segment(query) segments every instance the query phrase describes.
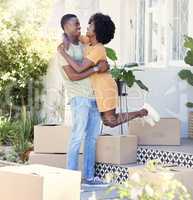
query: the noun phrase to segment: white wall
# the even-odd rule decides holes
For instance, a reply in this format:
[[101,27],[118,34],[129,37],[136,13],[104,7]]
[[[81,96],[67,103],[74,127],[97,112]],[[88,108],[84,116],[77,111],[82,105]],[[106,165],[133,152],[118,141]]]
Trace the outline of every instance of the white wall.
[[175,117],[181,120],[181,136],[186,138],[187,134],[187,126],[188,128],[187,119],[188,110],[185,105],[189,97],[189,96],[192,92],[191,88],[188,88],[186,82],[180,80],[177,74],[181,69],[181,67],[167,67],[162,69],[160,68],[146,68],[144,72],[140,72],[136,73],[136,77],[142,80],[148,87],[150,91],[146,98],[146,101],[152,105],[159,112],[161,117]]
[[82,29],[82,33],[85,34],[88,23],[88,21],[92,14],[93,14],[99,11],[99,4],[98,0],[87,0],[81,1],[83,0],[64,0],[66,1],[65,4],[64,12],[67,13],[72,13],[77,15],[80,21]]
[[[177,74],[181,69],[181,67],[152,68],[147,67],[141,72],[135,72],[136,78],[142,80],[149,89],[149,93],[144,92],[136,85],[130,89],[128,89],[128,94],[127,98],[128,110],[132,111],[140,109],[143,105],[144,102],[146,102],[153,106],[159,113],[161,117],[172,117],[180,119],[181,123],[181,137],[187,137],[188,122],[187,121],[188,114],[188,110],[185,105],[188,99],[193,99],[193,88],[187,86],[186,82],[180,80]],[[105,127],[105,133],[112,133],[117,134],[121,132],[121,127],[119,127],[112,129]],[[123,110],[126,111],[125,97],[121,97],[123,98],[123,106],[124,106]],[[124,124],[123,129],[123,134],[127,133],[127,128]]]

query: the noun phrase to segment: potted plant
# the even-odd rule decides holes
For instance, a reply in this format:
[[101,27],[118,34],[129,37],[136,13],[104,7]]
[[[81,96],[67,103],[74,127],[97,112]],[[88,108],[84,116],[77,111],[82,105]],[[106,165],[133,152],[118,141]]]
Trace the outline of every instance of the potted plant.
[[123,85],[126,84],[130,89],[135,83],[142,89],[148,91],[148,89],[145,85],[141,80],[137,80],[133,72],[136,71],[143,71],[139,69],[137,69],[138,65],[137,63],[129,63],[121,66],[117,66],[116,62],[118,58],[117,57],[116,53],[113,49],[106,47],[106,50],[107,56],[110,60],[114,62],[114,66],[111,70],[111,73],[117,84],[118,88],[118,92],[119,96],[123,95],[127,95],[122,92]]
[[[191,68],[193,65],[193,38],[189,37],[190,36],[185,36],[185,39],[184,46],[187,50],[186,55],[184,59],[185,63],[189,65],[190,69],[185,69],[181,70],[178,74],[181,79],[187,81],[187,83],[193,86],[193,74],[191,70]],[[192,137],[193,139],[193,130],[190,126],[193,120],[193,111],[190,111],[189,114],[189,131],[190,137]],[[187,102],[186,105],[189,108],[193,108],[193,102]]]

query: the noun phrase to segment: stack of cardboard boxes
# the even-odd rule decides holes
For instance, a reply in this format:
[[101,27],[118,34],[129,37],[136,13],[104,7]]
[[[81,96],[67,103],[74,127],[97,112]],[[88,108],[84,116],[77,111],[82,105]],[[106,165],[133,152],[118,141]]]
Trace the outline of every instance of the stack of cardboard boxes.
[[[129,135],[112,135],[103,133],[103,135],[99,136],[97,140],[96,149],[96,162],[97,162],[126,165],[125,164],[135,163],[137,160],[137,145],[180,145],[180,121],[175,118],[161,118],[159,122],[153,127],[152,127],[146,123],[142,123],[142,121],[138,119],[129,122]],[[31,152],[29,159],[29,163],[34,164],[42,164],[51,166],[64,168],[66,167],[67,149],[71,128],[66,126],[60,125],[38,125],[34,127],[34,152]],[[82,170],[83,156],[83,144],[80,149],[79,160],[79,169]]]
[[[117,164],[128,164],[136,162],[136,153],[138,144],[143,145],[180,145],[180,120],[173,118],[161,118],[159,122],[153,127],[146,123],[145,123],[138,119],[130,121],[129,124],[129,135],[103,135],[98,138],[97,143],[97,148],[96,161],[99,162]],[[193,170],[185,167],[170,167],[167,169],[161,170],[159,169],[152,171],[147,170],[144,165],[131,164],[127,166],[128,168],[129,178],[132,174],[137,173],[145,180],[149,183],[156,184],[160,187],[166,183],[164,177],[166,176],[179,181],[186,187],[189,193],[193,196]]]
[[159,122],[153,127],[148,124],[140,119],[132,120],[129,123],[129,135],[114,135],[104,134],[99,137],[97,142],[96,162],[101,162],[105,163],[118,164],[124,165],[125,164],[135,163],[137,154],[137,145],[180,145],[180,121],[175,118],[161,118]]
[[[45,125],[39,125],[34,127],[34,152],[30,153],[29,162],[33,165],[24,166],[18,166],[4,167],[0,168],[0,190],[1,198],[5,200],[13,200],[17,199],[24,200],[28,199],[29,200],[60,200],[65,199],[72,200],[76,200],[80,199],[80,191],[81,173],[77,171],[65,170],[59,168],[65,168],[66,166],[67,148],[71,129],[72,128],[60,125],[51,126]],[[162,118],[154,127],[141,123],[140,120],[134,120],[129,123],[129,135],[102,135],[97,139],[96,160],[98,162],[117,164],[127,164],[136,162],[137,148],[138,143],[148,145],[180,145],[180,123],[178,119],[172,118]],[[159,184],[163,183],[162,178],[164,173],[172,174],[172,176],[183,183],[189,191],[193,191],[192,185],[193,175],[193,170],[182,168],[176,168],[166,172],[159,171],[149,172],[143,168],[145,166],[137,166],[135,167],[128,167],[128,174],[139,173],[148,180],[154,181]],[[83,154],[83,149],[81,146],[80,155],[80,167],[82,166]],[[34,165],[32,163],[43,164],[45,165]]]
[[[34,127],[34,152],[31,152],[29,156],[29,163],[32,164],[41,164],[56,167],[62,168],[66,168],[67,156],[67,152],[68,144],[71,128],[63,125],[38,125]],[[83,156],[83,149],[81,145],[81,147],[79,157],[79,169],[82,170]]]
[[[71,128],[63,125],[38,125],[34,127],[34,151],[30,153],[29,158],[29,164],[41,164],[56,167],[62,168],[66,168],[67,153],[67,149],[71,130]],[[133,135],[119,135],[115,136],[111,135],[106,135],[104,134],[97,139],[96,156],[96,162],[110,163],[115,164],[127,164],[136,162],[137,154],[137,137]],[[83,145],[81,145],[79,157],[79,169],[82,170],[83,168]]]

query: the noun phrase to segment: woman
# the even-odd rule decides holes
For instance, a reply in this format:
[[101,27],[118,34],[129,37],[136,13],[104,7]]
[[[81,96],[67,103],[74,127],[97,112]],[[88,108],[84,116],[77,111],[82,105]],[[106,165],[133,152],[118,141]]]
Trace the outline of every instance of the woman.
[[[89,21],[89,25],[87,31],[87,37],[89,38],[89,42],[86,46],[84,50],[84,58],[81,63],[74,60],[66,51],[65,45],[59,45],[58,50],[73,69],[80,73],[88,69],[93,67],[101,60],[106,60],[106,53],[104,45],[111,41],[113,39],[115,30],[115,26],[113,22],[109,16],[101,13],[96,13],[91,17]],[[142,117],[147,116],[148,112],[145,108],[135,112],[116,113],[116,108],[118,104],[118,92],[116,83],[113,79],[110,73],[105,72],[103,73],[96,73],[91,75],[90,78],[95,94],[98,108],[101,114],[103,122],[106,126],[114,127],[133,119],[138,117]]]

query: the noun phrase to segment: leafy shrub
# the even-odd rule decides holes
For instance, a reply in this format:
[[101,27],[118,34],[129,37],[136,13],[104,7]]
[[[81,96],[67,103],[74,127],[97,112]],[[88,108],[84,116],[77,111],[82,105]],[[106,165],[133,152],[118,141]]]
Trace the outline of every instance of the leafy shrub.
[[8,119],[3,117],[0,117],[0,144],[5,145],[12,145],[12,142],[14,137],[15,131],[17,128],[17,124],[16,122],[12,122]]
[[[9,0],[6,5],[5,1],[0,2],[4,5],[0,10],[0,30],[1,34],[0,39],[0,102],[2,106],[1,108],[4,115],[8,115],[11,114],[15,116],[16,113],[20,112],[22,106],[26,105],[28,110],[39,110],[41,106],[40,99],[43,87],[42,86],[42,78],[46,73],[49,61],[53,51],[55,48],[55,44],[50,35],[47,37],[41,35],[40,29],[45,21],[46,14],[51,1],[36,0],[32,2],[28,1],[22,3],[20,8],[14,10],[12,5],[16,6],[13,0]],[[19,0],[18,4],[23,1]],[[31,10],[33,7],[35,10]]]
[[[27,153],[33,149],[33,139],[34,125],[36,125],[40,123],[40,119],[33,114],[33,115],[28,111],[26,111],[26,107],[22,107],[22,109],[20,117],[16,120],[10,120],[3,117],[0,117],[0,143],[3,145],[9,145],[13,146],[13,152],[8,155],[5,155],[5,159],[15,158],[19,159],[24,162],[27,161],[28,157]],[[17,155],[17,156],[14,155],[18,154]]]

